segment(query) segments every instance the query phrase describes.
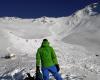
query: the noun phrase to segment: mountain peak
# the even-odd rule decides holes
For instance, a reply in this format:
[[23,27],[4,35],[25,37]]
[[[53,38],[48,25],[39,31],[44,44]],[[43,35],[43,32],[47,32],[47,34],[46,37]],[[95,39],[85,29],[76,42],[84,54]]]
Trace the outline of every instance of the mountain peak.
[[84,9],[84,13],[90,15],[91,16],[96,15],[100,13],[100,3],[94,3],[90,5],[89,5]]
[[100,3],[94,3],[92,4],[91,4],[87,6],[81,10],[80,10],[73,14],[74,15],[81,17],[85,16],[83,17],[88,16],[92,16],[100,14]]

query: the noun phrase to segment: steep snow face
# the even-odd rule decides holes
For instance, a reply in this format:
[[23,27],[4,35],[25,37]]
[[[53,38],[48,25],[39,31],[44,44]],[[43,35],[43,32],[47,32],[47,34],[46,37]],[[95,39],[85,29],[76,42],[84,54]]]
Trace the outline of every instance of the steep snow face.
[[49,24],[47,29],[47,27],[46,23],[45,25],[39,22],[34,22],[33,24],[30,20],[30,23],[28,20],[24,21],[26,20],[19,21],[21,20],[17,21],[19,20],[9,20],[11,21],[7,20],[3,20],[0,22],[0,26],[7,29],[12,30],[14,34],[20,37],[26,38],[30,38],[28,39],[33,38],[39,38],[47,36],[51,35],[50,34],[49,30],[48,32]]
[[100,16],[95,16],[97,17],[94,16],[92,17],[88,18],[90,19],[85,19],[81,21],[79,25],[75,28],[74,28],[72,33],[64,38],[63,41],[67,43],[69,43],[81,45],[85,47],[91,51],[92,51],[96,52],[94,51],[99,52],[100,50],[100,43],[99,45],[100,41]]
[[[78,25],[76,26],[74,26],[74,27],[71,32],[73,32],[64,38],[63,39],[64,42],[72,44],[77,44],[83,46],[90,51],[97,52],[97,55],[100,51],[100,43],[99,45],[100,41],[100,37],[99,39],[100,35],[100,15],[99,14],[97,15],[92,16],[94,15],[90,15],[84,14],[84,17],[83,14],[84,10],[87,10],[87,6],[86,8],[77,12],[74,16],[79,15],[81,18],[82,16],[82,18]],[[91,4],[90,6],[88,6],[90,9]],[[91,8],[92,10],[93,5]],[[95,7],[97,7],[96,5]]]

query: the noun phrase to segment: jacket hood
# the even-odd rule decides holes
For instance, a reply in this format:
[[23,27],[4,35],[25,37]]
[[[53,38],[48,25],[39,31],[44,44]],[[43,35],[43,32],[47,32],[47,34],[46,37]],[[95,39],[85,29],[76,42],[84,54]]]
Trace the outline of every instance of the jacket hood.
[[47,41],[43,41],[41,47],[49,46],[49,42]]

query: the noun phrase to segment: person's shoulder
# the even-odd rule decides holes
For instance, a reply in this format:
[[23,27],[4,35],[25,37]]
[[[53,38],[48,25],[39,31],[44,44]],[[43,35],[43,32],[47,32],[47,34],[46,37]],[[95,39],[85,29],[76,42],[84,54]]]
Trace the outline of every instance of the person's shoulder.
[[53,49],[53,47],[51,46],[48,47],[51,49]]
[[38,52],[42,51],[43,47],[39,47],[38,50]]
[[36,50],[39,51],[41,50],[41,47],[40,47]]

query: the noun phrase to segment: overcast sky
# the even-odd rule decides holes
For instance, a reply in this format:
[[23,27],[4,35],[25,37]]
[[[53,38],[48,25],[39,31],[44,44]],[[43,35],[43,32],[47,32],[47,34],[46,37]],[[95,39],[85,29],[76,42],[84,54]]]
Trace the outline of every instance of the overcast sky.
[[95,2],[97,2],[100,0],[0,0],[0,17],[6,17],[6,16],[10,17],[14,17],[27,18],[38,18],[43,16],[54,17],[59,17],[71,15],[72,13],[80,9],[85,7],[85,6]]

